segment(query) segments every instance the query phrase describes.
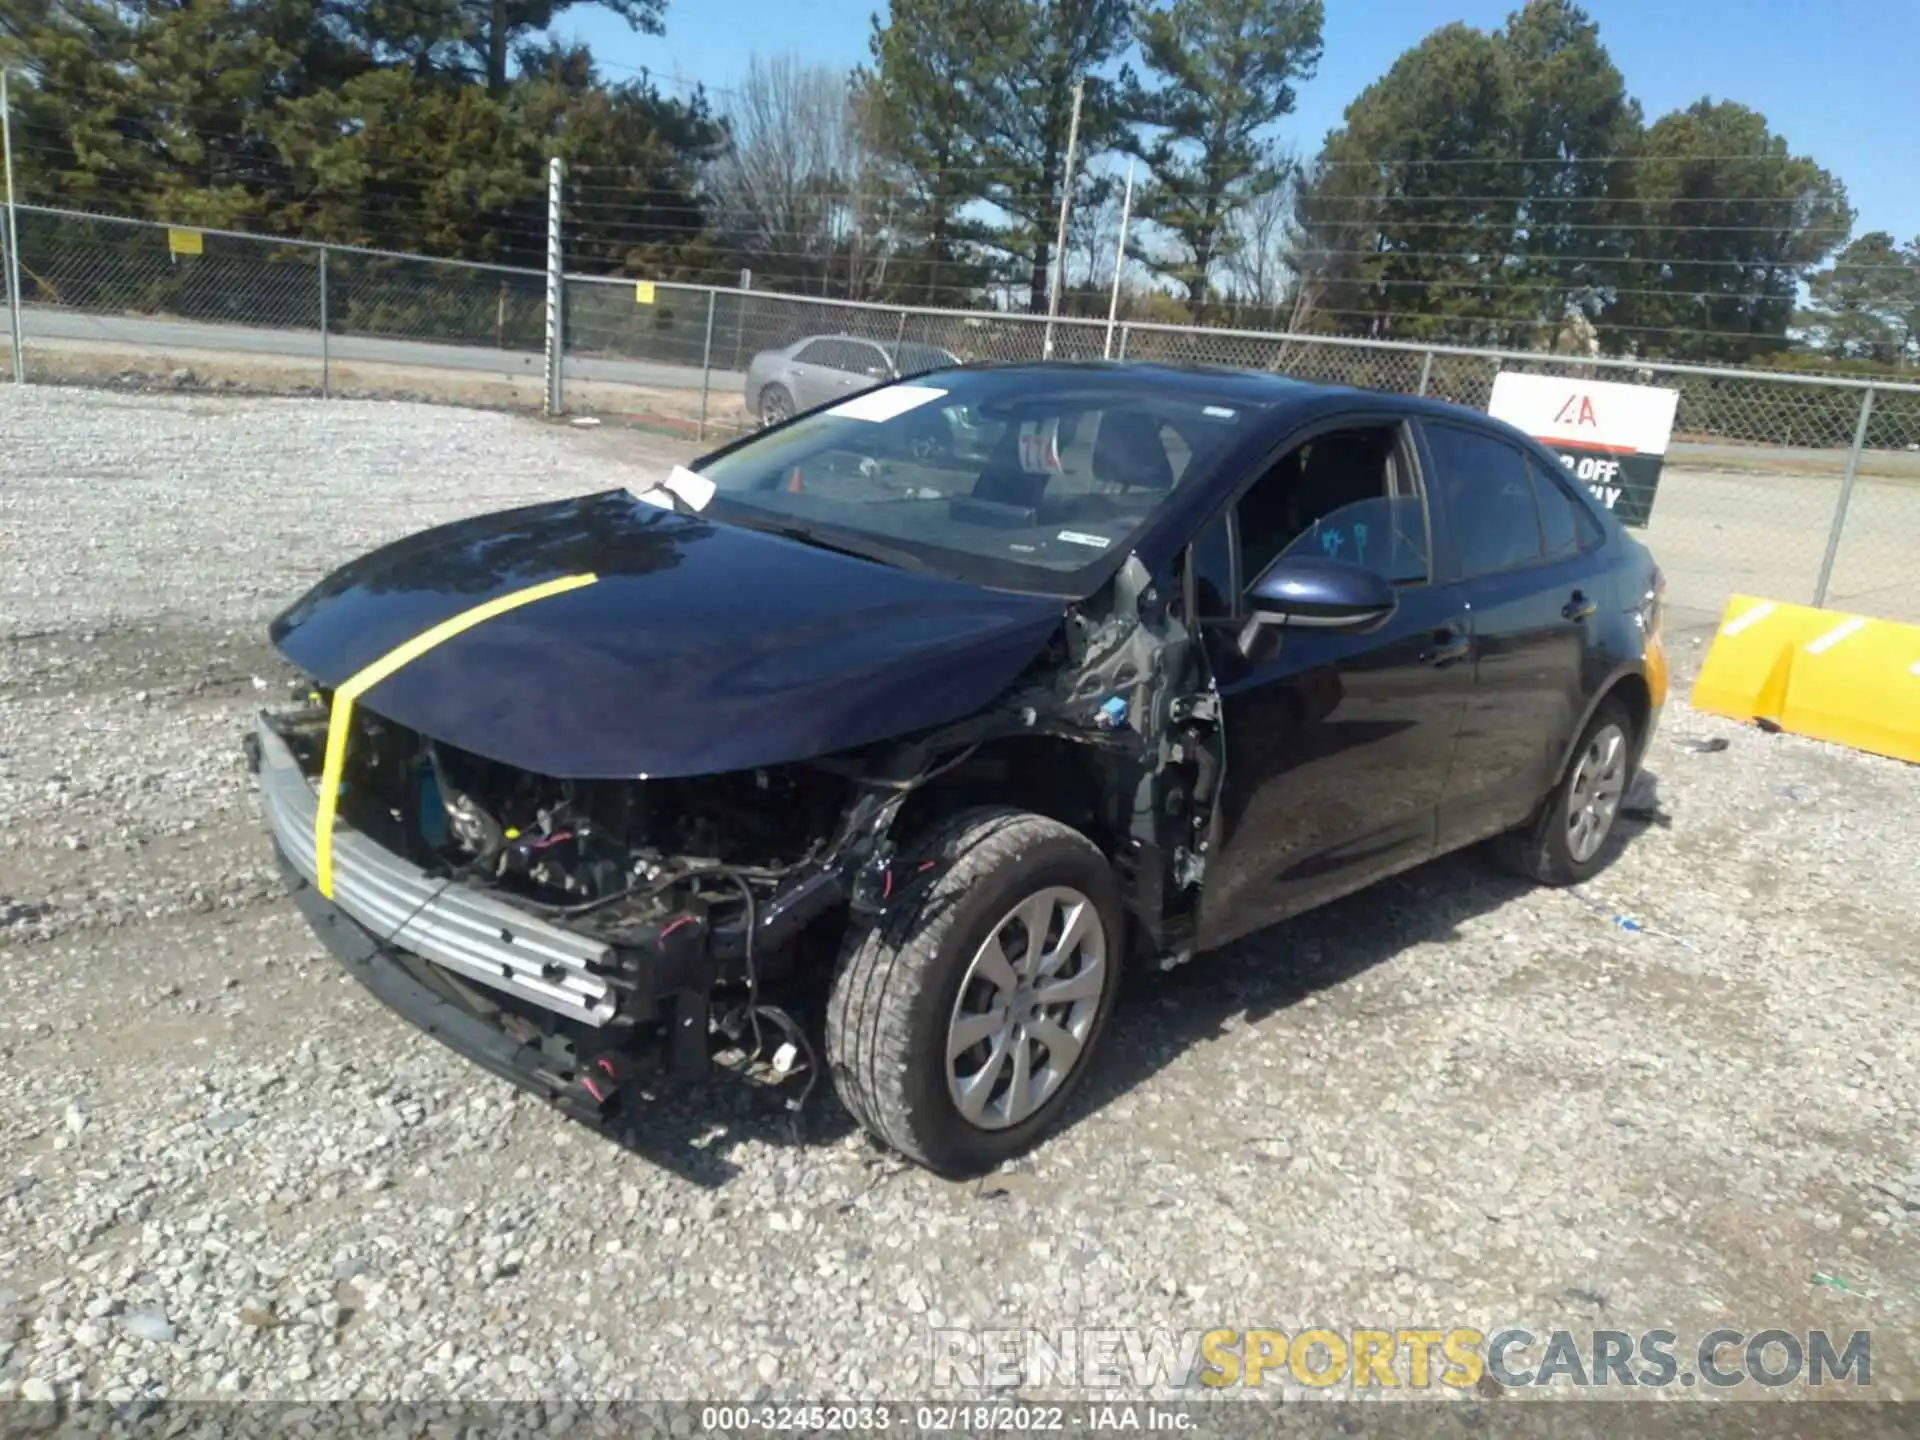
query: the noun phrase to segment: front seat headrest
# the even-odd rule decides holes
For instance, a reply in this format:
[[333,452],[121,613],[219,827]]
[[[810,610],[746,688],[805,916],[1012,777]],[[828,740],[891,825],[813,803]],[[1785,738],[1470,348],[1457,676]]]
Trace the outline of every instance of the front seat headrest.
[[1166,491],[1172,488],[1174,478],[1171,463],[1160,435],[1160,423],[1152,417],[1135,413],[1109,411],[1102,416],[1094,446],[1091,465],[1093,476],[1098,481],[1133,488]]

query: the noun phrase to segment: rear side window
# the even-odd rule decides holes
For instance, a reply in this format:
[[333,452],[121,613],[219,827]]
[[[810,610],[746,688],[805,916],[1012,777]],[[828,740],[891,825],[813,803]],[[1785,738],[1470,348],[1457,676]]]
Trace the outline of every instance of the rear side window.
[[1535,459],[1531,459],[1529,465],[1540,513],[1546,555],[1549,560],[1566,558],[1578,553],[1583,544],[1579,523],[1581,507],[1560,482]]
[[897,367],[904,375],[953,367],[957,362],[953,356],[938,348],[909,342],[897,347],[895,352]]
[[1435,469],[1431,487],[1446,509],[1459,553],[1463,577],[1486,575],[1539,563],[1544,555],[1541,521],[1525,454],[1496,438],[1451,425],[1427,424],[1426,431]]
[[1553,483],[1567,497],[1574,524],[1578,549],[1587,552],[1598,548],[1607,540],[1605,528],[1581,495],[1580,489],[1568,477],[1572,462],[1563,462],[1558,468],[1535,457],[1530,458],[1542,507],[1543,527],[1551,523],[1546,513],[1548,486]]
[[796,358],[804,362],[843,372],[859,373],[882,362],[882,353],[875,347],[844,339],[823,339],[808,345]]

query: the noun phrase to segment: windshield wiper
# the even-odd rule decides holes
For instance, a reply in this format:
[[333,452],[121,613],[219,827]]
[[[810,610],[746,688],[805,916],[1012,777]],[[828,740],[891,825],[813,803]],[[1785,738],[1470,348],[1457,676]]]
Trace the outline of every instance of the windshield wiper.
[[751,527],[811,546],[912,571],[924,571],[928,568],[925,562],[909,552],[880,543],[826,536],[815,530],[801,525],[762,521],[756,518],[742,522]]

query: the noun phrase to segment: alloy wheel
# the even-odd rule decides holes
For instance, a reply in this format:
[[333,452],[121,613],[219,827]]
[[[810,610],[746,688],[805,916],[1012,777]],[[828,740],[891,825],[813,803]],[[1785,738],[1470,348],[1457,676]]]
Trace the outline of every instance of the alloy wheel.
[[1569,791],[1567,844],[1569,853],[1576,863],[1585,863],[1597,853],[1610,832],[1624,794],[1627,768],[1627,741],[1619,725],[1606,724],[1593,734],[1576,764]]
[[1022,1123],[1051,1100],[1079,1064],[1109,980],[1108,936],[1097,907],[1087,895],[1069,887],[1049,887],[1023,899],[990,929],[963,978],[950,1021],[947,1054],[949,1094],[963,1119],[980,1129],[1000,1130]]

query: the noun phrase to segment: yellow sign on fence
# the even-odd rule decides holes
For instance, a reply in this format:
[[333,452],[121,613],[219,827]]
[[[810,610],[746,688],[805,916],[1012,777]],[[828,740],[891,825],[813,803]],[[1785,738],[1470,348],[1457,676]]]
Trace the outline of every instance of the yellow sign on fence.
[[198,256],[203,254],[204,237],[201,231],[189,229],[169,228],[167,233],[170,253],[175,256],[185,255]]
[[635,288],[635,295],[636,303],[642,305],[652,305],[655,301],[655,286],[653,281],[637,281]]

